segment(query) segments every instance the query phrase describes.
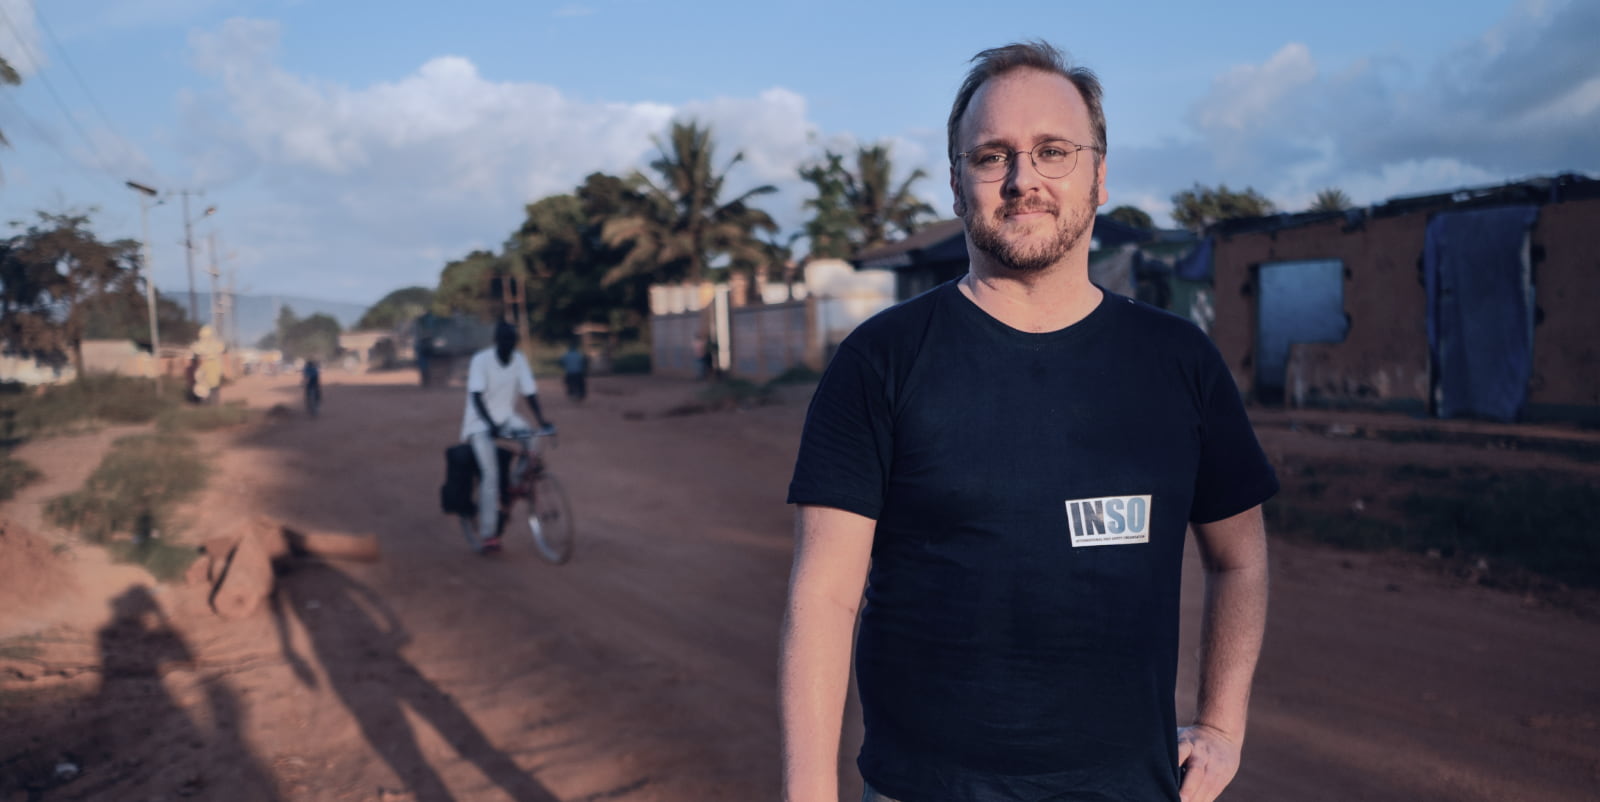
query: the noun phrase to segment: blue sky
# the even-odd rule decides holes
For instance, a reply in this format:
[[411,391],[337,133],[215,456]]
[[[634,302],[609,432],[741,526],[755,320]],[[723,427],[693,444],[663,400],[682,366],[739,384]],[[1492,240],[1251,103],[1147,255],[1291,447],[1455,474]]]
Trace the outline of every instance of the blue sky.
[[[1303,209],[1323,187],[1340,186],[1356,203],[1566,171],[1600,174],[1600,1],[1547,0],[1147,3],[1013,2],[998,6],[947,2],[669,3],[632,0],[424,3],[407,0],[51,0],[0,0],[0,52],[24,74],[23,86],[1,89],[0,220],[27,220],[35,210],[95,210],[95,228],[105,237],[139,236],[138,202],[122,181],[205,191],[190,212],[215,204],[217,213],[196,223],[197,238],[214,234],[242,292],[296,294],[368,304],[401,285],[435,283],[442,264],[475,248],[497,248],[520,221],[524,203],[570,189],[596,169],[622,175],[650,159],[653,135],[675,118],[696,117],[713,125],[723,158],[744,151],[731,183],[781,187],[763,203],[789,231],[800,226],[806,190],[794,170],[826,147],[887,140],[902,170],[925,169],[918,193],[948,215],[942,126],[955,88],[975,51],[1022,38],[1046,38],[1100,74],[1106,89],[1111,205],[1135,204],[1165,222],[1170,195],[1197,182],[1256,188],[1287,210]],[[175,198],[150,212],[154,276],[164,291],[185,290],[181,211]]]

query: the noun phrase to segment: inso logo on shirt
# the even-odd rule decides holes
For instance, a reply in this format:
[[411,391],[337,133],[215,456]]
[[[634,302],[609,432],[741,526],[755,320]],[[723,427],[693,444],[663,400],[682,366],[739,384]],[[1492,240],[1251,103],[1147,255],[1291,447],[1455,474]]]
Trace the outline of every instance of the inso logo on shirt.
[[1151,495],[1138,495],[1072,500],[1065,501],[1065,507],[1070,529],[1072,545],[1076,547],[1145,543],[1149,541]]

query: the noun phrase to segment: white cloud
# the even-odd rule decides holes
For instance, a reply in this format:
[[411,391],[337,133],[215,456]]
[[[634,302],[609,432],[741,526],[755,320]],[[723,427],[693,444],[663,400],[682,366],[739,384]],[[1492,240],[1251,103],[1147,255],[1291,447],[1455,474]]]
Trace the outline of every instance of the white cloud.
[[1397,60],[1362,60],[1335,70],[1319,63],[1304,44],[1288,43],[1261,64],[1239,66],[1219,76],[1186,118],[1194,135],[1186,140],[1116,152],[1112,179],[1132,181],[1120,189],[1132,196],[1166,196],[1195,182],[1257,188],[1288,211],[1304,208],[1320,189],[1338,185],[1358,203],[1380,202],[1393,195],[1436,191],[1565,171],[1597,172],[1600,159],[1600,60],[1593,57],[1595,41],[1600,41],[1600,3],[1528,1],[1516,6],[1502,22],[1432,64],[1410,65]]
[[591,8],[574,4],[570,4],[561,7],[552,12],[552,16],[559,18],[571,18],[589,16],[594,14],[595,10]]
[[1208,96],[1193,108],[1189,117],[1195,127],[1208,134],[1223,135],[1239,133],[1280,122],[1286,103],[1294,94],[1315,80],[1318,70],[1305,44],[1291,43],[1282,48],[1263,64],[1238,66],[1216,79]]
[[200,184],[246,186],[269,199],[263,208],[240,216],[241,268],[269,272],[289,286],[320,280],[333,287],[358,272],[367,295],[375,298],[403,283],[431,283],[444,263],[474,248],[496,249],[520,221],[522,206],[540,197],[572,190],[594,170],[623,175],[646,166],[655,151],[652,141],[675,119],[697,119],[713,127],[720,164],[741,150],[746,158],[730,175],[729,195],[766,182],[781,186],[781,193],[759,200],[787,228],[798,227],[804,190],[796,175],[797,166],[815,153],[805,99],[788,89],[771,88],[753,97],[719,97],[682,104],[593,102],[576,99],[547,84],[487,80],[469,59],[448,55],[432,58],[407,76],[363,87],[338,85],[286,72],[277,61],[278,24],[239,18],[190,39],[196,68],[216,80],[216,88],[183,98],[194,179]]

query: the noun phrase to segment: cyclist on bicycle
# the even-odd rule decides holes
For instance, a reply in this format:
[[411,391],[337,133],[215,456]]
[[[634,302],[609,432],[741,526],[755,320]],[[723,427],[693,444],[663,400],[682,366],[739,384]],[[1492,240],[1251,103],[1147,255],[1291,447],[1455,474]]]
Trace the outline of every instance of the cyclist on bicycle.
[[495,440],[510,431],[529,428],[526,422],[515,413],[515,402],[518,395],[523,396],[543,430],[555,429],[543,416],[537,397],[535,381],[526,358],[516,348],[519,336],[514,326],[502,320],[495,328],[494,346],[476,353],[470,362],[467,383],[467,398],[462,427],[462,440],[471,444],[480,472],[478,529],[480,542],[485,550],[499,547],[499,471]]
[[307,358],[304,363],[302,373],[305,399],[308,412],[313,417],[317,416],[321,398],[320,381],[320,366],[316,360]]

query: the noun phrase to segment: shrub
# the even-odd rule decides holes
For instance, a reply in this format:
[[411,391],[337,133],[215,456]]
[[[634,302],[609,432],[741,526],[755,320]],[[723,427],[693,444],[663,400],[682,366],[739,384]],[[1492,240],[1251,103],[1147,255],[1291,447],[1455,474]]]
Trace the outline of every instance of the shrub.
[[80,490],[54,498],[47,503],[45,515],[53,524],[75,530],[91,541],[104,544],[118,533],[130,534],[140,541],[154,531],[163,530],[175,505],[202,489],[206,478],[204,464],[188,437],[167,433],[135,435],[118,439]]
[[4,420],[5,431],[0,433],[6,440],[22,440],[70,431],[97,423],[143,423],[153,421],[165,410],[182,405],[182,391],[177,382],[165,381],[159,393],[154,380],[105,374],[89,374],[73,382],[46,387],[42,390],[0,394],[0,419]]
[[160,431],[171,432],[205,432],[245,423],[251,419],[252,414],[243,402],[231,402],[224,405],[182,406],[172,407],[162,412],[157,420],[157,427]]
[[17,491],[28,484],[41,478],[41,474],[30,465],[7,454],[0,453],[0,501],[6,501],[13,497]]

